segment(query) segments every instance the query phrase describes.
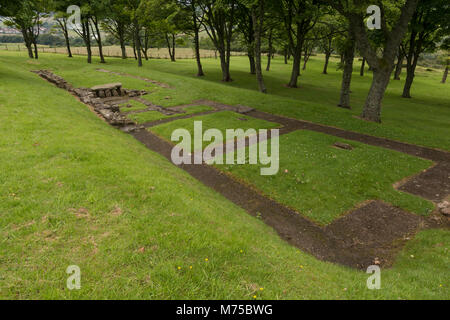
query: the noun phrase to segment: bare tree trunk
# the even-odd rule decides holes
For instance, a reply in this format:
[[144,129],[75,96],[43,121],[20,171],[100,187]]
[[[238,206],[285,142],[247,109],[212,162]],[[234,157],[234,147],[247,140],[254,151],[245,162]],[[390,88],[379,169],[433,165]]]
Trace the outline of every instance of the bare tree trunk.
[[393,67],[378,70],[374,70],[373,75],[373,79],[371,87],[368,95],[366,101],[362,116],[365,120],[381,123],[381,104],[387,87],[389,83],[390,77]]
[[399,46],[407,31],[410,22],[416,10],[419,0],[406,0],[401,10],[400,16],[396,24],[393,26],[392,31],[387,30],[383,27],[386,37],[386,41],[383,47],[382,58],[379,57],[375,48],[371,45],[370,40],[367,34],[363,16],[347,11],[342,6],[334,5],[332,1],[328,2],[349,19],[350,27],[356,38],[359,50],[373,69],[373,78],[372,83],[362,114],[362,118],[366,120],[381,123],[381,114],[382,102],[385,92],[390,80],[390,77],[395,66],[395,59],[398,54]]
[[338,105],[339,107],[344,108],[351,109],[350,102],[351,82],[353,70],[354,57],[355,51],[355,43],[354,39],[350,38],[349,43],[346,44],[346,48],[344,54],[344,67],[342,83],[341,90],[340,101]]
[[329,61],[331,54],[327,52],[325,55],[325,61],[324,68],[322,73],[324,74],[328,74],[327,70],[328,70]]
[[404,98],[411,98],[411,89],[415,76],[415,71],[417,64],[418,56],[415,56],[412,65],[408,65],[407,70],[407,75],[406,79],[402,96]]
[[101,33],[99,28],[99,24],[98,20],[96,16],[92,16],[91,19],[92,23],[94,26],[92,29],[92,31],[94,35],[94,37],[98,45],[99,51],[100,63],[106,63],[103,52],[103,47]]
[[231,78],[229,64],[227,63],[226,50],[224,49],[220,49],[222,50],[219,50],[220,61],[221,63],[222,77],[222,81],[225,82],[231,82],[232,80]]
[[441,83],[445,84],[447,80],[449,69],[450,59],[447,59],[446,65],[446,69],[445,69]]
[[90,27],[88,17],[82,24],[83,29],[83,33],[84,41],[86,46],[87,52],[87,61],[90,65],[92,62],[92,55],[91,42],[91,38]]
[[[197,26],[195,28],[195,36],[194,40],[195,44],[195,51],[197,66],[197,76],[200,77],[204,76],[205,75],[203,69],[201,61],[200,46],[199,34],[199,30]],[[194,15],[194,19],[196,19],[195,17]]]
[[33,51],[32,46],[30,43],[26,43],[26,45],[28,53],[30,59],[34,59],[34,55]]
[[284,62],[287,66],[288,62],[288,50],[286,47],[284,50]]
[[70,58],[74,57],[72,55],[70,43],[70,40],[67,27],[67,19],[65,18],[61,18],[63,19],[56,19],[63,33],[65,39],[68,56]]
[[134,25],[134,34],[136,50],[137,57],[138,63],[138,67],[142,67],[143,66],[142,59],[141,51],[140,34],[140,26],[137,20],[137,18],[135,18]]
[[38,59],[39,55],[38,57],[38,51],[37,44],[36,40],[33,40],[34,52],[34,58],[37,59]]
[[34,56],[32,46],[32,42],[28,34],[27,28],[21,28],[21,30],[24,40],[28,53],[28,55],[30,59],[34,59]]
[[362,64],[361,62],[360,76],[364,76],[365,72],[365,68],[366,60],[363,56]]
[[248,56],[250,65],[250,73],[252,74],[256,74],[256,65],[254,53],[252,50],[249,50]]
[[268,60],[267,64],[266,71],[270,71],[271,66],[271,62],[273,53],[273,31],[271,28],[269,35],[269,45]]
[[302,53],[301,48],[297,47],[294,53],[293,58],[293,65],[290,82],[289,81],[288,87],[293,88],[298,88],[298,78],[300,75],[301,59]]
[[403,65],[404,59],[404,53],[403,55],[400,51],[399,53],[394,76],[394,80],[401,80],[400,77],[400,76],[402,72]]
[[148,50],[144,45],[141,49],[145,59],[147,62],[149,59],[148,54]]
[[410,47],[409,52],[407,55],[407,75],[402,96],[404,98],[411,98],[411,89],[415,76],[415,72],[420,54],[422,51],[422,46],[424,33],[420,32],[419,34],[419,38],[416,42],[416,37],[417,33],[415,31],[411,33]]
[[117,28],[117,32],[120,45],[121,49],[121,58],[123,59],[127,59],[127,55],[125,41],[125,26],[121,23],[119,23]]
[[264,0],[259,0],[258,8],[252,9],[252,15],[255,37],[254,35],[255,41],[254,48],[256,63],[256,76],[259,88],[259,91],[263,93],[267,93],[267,89],[266,89],[264,81],[262,72],[261,57],[261,37],[264,21]]
[[173,57],[172,62],[176,62],[176,38],[175,34],[172,34],[172,47]]
[[126,49],[125,42],[123,38],[122,38],[118,41],[120,41],[121,53],[121,58],[123,59],[127,59],[127,54]]
[[133,52],[135,60],[137,60],[136,45],[135,37],[133,34]]

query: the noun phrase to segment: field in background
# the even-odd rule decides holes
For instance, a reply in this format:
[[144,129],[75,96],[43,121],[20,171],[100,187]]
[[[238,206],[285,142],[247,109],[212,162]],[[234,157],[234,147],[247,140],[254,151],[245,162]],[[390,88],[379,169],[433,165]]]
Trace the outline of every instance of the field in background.
[[[167,48],[152,48],[148,50],[149,58],[160,59],[169,59],[170,57],[169,52]],[[176,48],[176,59],[191,59],[195,58],[195,54],[193,48]],[[39,53],[50,53],[67,54],[67,49],[64,47],[51,47],[43,45],[38,45],[38,49]],[[103,50],[105,57],[121,57],[121,50],[120,46],[104,46]],[[24,44],[0,43],[0,50],[13,51],[25,51],[27,50]],[[85,47],[71,47],[72,54],[77,55],[87,55],[87,51]],[[216,54],[214,50],[204,50],[200,50],[202,58],[215,58]],[[131,47],[127,47],[127,57],[134,57],[133,48]],[[98,47],[92,47],[93,56],[99,55]],[[243,56],[247,53],[241,52],[232,52],[232,56]]]

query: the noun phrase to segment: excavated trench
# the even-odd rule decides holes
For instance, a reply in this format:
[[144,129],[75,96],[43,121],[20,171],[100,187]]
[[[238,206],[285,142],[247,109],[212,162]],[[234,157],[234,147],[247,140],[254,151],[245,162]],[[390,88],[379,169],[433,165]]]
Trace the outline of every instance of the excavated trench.
[[[429,218],[420,217],[380,201],[367,201],[345,216],[324,227],[318,225],[304,217],[299,213],[265,196],[215,168],[206,164],[198,165],[183,165],[179,167],[201,182],[219,193],[254,216],[260,218],[267,224],[275,229],[281,237],[291,244],[321,260],[337,263],[354,268],[364,269],[373,264],[388,267],[392,265],[399,250],[419,231],[430,228],[449,228],[450,161],[450,153],[442,151],[347,131],[336,128],[261,112],[245,106],[232,106],[205,100],[195,101],[191,105],[207,105],[215,110],[191,115],[182,114],[185,106],[166,108],[154,105],[140,97],[148,92],[123,89],[119,83],[93,87],[75,89],[62,78],[48,71],[34,71],[44,79],[73,94],[110,124],[130,134],[150,149],[164,156],[170,161],[173,145],[150,132],[146,128],[168,122],[226,110],[237,112],[251,117],[281,124],[280,134],[286,134],[298,130],[309,130],[401,152],[434,161],[435,165],[424,172],[396,186],[399,190],[411,193],[432,201],[436,204],[437,209]],[[135,99],[146,104],[149,110],[158,111],[165,115],[180,114],[172,118],[139,125],[133,122],[120,112],[118,105],[130,100]],[[158,81],[144,80],[161,86]],[[336,147],[346,148],[345,144]],[[105,70],[98,70],[104,72],[112,72]],[[118,74],[124,76],[132,75]]]

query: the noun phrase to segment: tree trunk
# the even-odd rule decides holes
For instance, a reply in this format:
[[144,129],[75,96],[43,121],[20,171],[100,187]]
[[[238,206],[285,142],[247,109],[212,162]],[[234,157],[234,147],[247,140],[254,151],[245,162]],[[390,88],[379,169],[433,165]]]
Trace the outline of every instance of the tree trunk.
[[205,75],[203,69],[201,61],[200,46],[200,39],[199,35],[200,29],[199,23],[197,17],[197,5],[195,0],[192,0],[191,2],[192,20],[194,28],[194,36],[195,54],[197,65],[197,77],[201,77]]
[[447,80],[449,69],[450,59],[447,59],[446,69],[445,69],[443,77],[441,83],[445,84]]
[[142,52],[146,61],[150,60],[149,59],[148,54],[148,49],[144,47],[142,48]]
[[226,50],[224,49],[220,49],[222,50],[219,50],[220,61],[221,63],[222,77],[222,81],[225,82],[230,82],[232,81],[230,73],[229,65],[227,62],[226,54]]
[[284,62],[287,66],[288,62],[288,51],[285,47],[284,52]]
[[63,22],[60,22],[62,27],[67,49],[68,57],[70,58],[74,57],[72,55],[70,43],[70,40],[67,28],[67,22],[65,18]]
[[126,49],[125,42],[122,36],[119,41],[120,41],[121,53],[121,58],[123,59],[127,59],[127,54]]
[[270,71],[271,68],[272,54],[269,54],[268,56],[268,60],[266,68],[266,71]]
[[341,90],[340,101],[338,105],[339,107],[344,108],[351,109],[350,102],[351,82],[353,70],[354,57],[355,49],[355,41],[352,39],[350,39],[346,46],[344,54],[344,67],[342,83]]
[[106,63],[104,56],[103,51],[102,39],[97,17],[94,17],[93,20],[94,25],[96,34],[96,38],[95,36],[99,49],[100,63]]
[[[194,40],[195,44],[195,51],[197,66],[197,76],[200,77],[204,76],[204,73],[201,61],[200,49],[199,30],[197,26],[195,29],[195,36]],[[195,17],[194,15],[194,19],[196,19]]]
[[92,62],[92,58],[91,39],[90,26],[89,22],[89,18],[86,18],[82,23],[82,36],[85,43],[86,48],[87,52],[87,63],[91,64]]
[[365,72],[365,68],[366,60],[363,56],[362,64],[361,62],[360,76],[364,76]]
[[254,52],[251,51],[253,50],[249,50],[248,56],[250,65],[250,73],[252,74],[256,74],[256,64],[255,59]]
[[34,56],[32,47],[32,43],[29,36],[28,37],[27,29],[25,28],[21,28],[21,30],[28,53],[30,59],[34,59]]
[[138,62],[138,67],[142,67],[143,66],[142,59],[141,51],[140,34],[140,27],[138,22],[137,19],[135,19],[134,24],[134,29],[135,27],[134,34],[135,42],[137,58]]
[[174,34],[172,34],[172,54],[173,52],[172,62],[176,62],[176,38]]
[[408,65],[407,70],[407,75],[403,91],[402,97],[405,98],[411,98],[411,90],[412,84],[414,80],[415,74],[415,67],[411,65]]
[[133,52],[135,60],[137,60],[136,46],[136,42],[134,38],[134,35],[133,37]]
[[300,76],[301,60],[302,53],[301,48],[297,48],[293,56],[293,65],[290,82],[289,81],[288,87],[293,88],[298,88],[298,77]]
[[373,81],[368,95],[366,101],[364,109],[362,114],[362,118],[366,120],[381,123],[381,107],[386,88],[387,88],[393,68],[387,68],[378,70],[374,70],[373,75]]
[[38,50],[36,41],[33,41],[34,51],[34,58],[37,59],[38,59],[39,55],[38,57]]
[[171,34],[172,39],[169,39],[169,35],[167,33],[166,36],[166,40],[169,52],[169,55],[172,62],[176,62],[175,55],[175,35]]
[[267,64],[266,71],[270,71],[271,65],[272,56],[273,50],[273,30],[270,30],[269,39],[269,45],[268,60]]
[[28,53],[30,59],[34,59],[34,56],[32,46],[30,43],[26,43],[26,45]]
[[254,28],[254,32],[255,36],[254,37],[255,41],[254,48],[254,52],[256,63],[256,76],[259,88],[259,91],[263,93],[267,93],[267,89],[266,89],[264,81],[262,72],[261,57],[261,38],[262,30],[264,22],[264,5],[263,0],[259,0],[259,5],[258,9],[252,10],[252,16]]
[[330,53],[326,53],[325,56],[325,61],[324,68],[322,73],[324,74],[328,74],[327,69],[328,69],[329,61],[331,55]]
[[404,58],[404,54],[400,53],[399,53],[394,76],[394,80],[401,80],[400,77],[400,76],[402,72]]

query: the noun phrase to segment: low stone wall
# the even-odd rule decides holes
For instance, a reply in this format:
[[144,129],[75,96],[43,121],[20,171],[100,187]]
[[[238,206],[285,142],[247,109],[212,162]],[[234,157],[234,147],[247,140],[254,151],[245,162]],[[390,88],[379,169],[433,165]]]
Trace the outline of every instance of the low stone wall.
[[118,105],[118,100],[122,103],[133,97],[137,97],[148,94],[145,90],[135,90],[123,89],[121,83],[106,84],[89,88],[74,88],[62,78],[47,70],[39,70],[37,71],[32,71],[44,79],[54,84],[59,88],[67,90],[79,98],[81,102],[92,107],[95,111],[97,113],[109,123],[114,126],[123,127],[128,131],[133,130],[136,124],[124,115],[120,113],[120,109]]

